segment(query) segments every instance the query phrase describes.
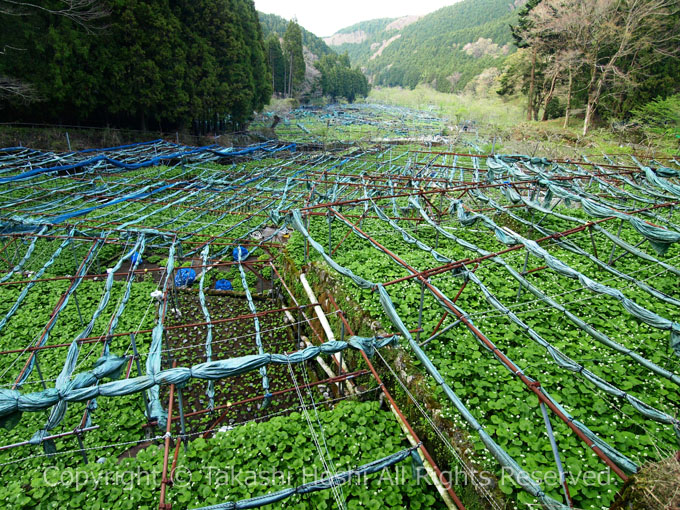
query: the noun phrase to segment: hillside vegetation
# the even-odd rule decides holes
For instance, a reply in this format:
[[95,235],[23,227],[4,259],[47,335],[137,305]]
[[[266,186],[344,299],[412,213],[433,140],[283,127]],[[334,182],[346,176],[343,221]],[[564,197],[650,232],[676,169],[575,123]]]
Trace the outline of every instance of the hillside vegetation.
[[1,11],[0,52],[0,107],[3,119],[11,121],[128,127],[165,130],[190,128],[198,134],[217,129],[242,129],[255,110],[260,110],[269,100],[272,93],[260,26],[252,0],[196,0],[192,2],[153,0],[146,1],[122,0],[115,2],[94,21],[88,12],[81,18],[38,7],[31,3]]
[[445,7],[421,18],[413,17],[394,19],[386,18],[362,22],[342,30],[326,41],[334,44],[333,48],[340,53],[347,52],[353,64],[361,66],[375,85],[413,87],[421,83],[428,83],[438,91],[451,92],[463,90],[467,84],[486,69],[501,67],[506,57],[514,51],[510,25],[516,21],[518,7],[524,4],[523,0],[464,0],[451,6]]
[[[289,23],[289,21],[277,15],[258,12],[258,14],[263,33],[265,40],[272,32],[280,38],[283,38]],[[318,58],[335,53],[323,40],[301,26],[302,40],[303,46],[307,48],[311,54]]]
[[615,128],[626,128],[622,123],[635,118],[650,131],[665,131],[669,135],[680,133],[677,115],[676,99],[669,97],[680,92],[677,77],[680,72],[680,4],[674,0],[647,0],[636,2],[620,2],[616,0],[530,0],[520,11],[512,30],[516,46],[522,49],[508,59],[498,94],[509,95],[520,93],[527,97],[527,118],[544,121],[565,115],[565,127],[572,114],[584,114],[582,134],[586,135],[592,126],[605,119]]

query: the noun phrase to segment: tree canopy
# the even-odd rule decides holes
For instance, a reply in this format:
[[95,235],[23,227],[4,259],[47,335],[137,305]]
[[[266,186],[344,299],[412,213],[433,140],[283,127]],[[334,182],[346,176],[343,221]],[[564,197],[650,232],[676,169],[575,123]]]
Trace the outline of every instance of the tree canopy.
[[[282,39],[288,27],[289,21],[277,15],[258,12],[258,14],[264,37],[268,38],[272,33]],[[334,53],[334,51],[320,38],[300,25],[303,46],[307,48],[313,54],[320,58],[325,55]]]
[[265,43],[267,54],[267,59],[272,76],[272,85],[274,93],[285,94],[286,77],[286,64],[280,42],[278,37],[275,33],[271,33],[266,37]]
[[34,101],[26,101],[10,91],[0,97],[0,106],[6,119],[54,123],[73,123],[163,129],[191,127],[198,133],[220,129],[241,129],[256,110],[260,110],[269,100],[273,87],[260,25],[252,0],[118,0],[105,3],[109,15],[101,20],[101,28],[94,31],[68,16],[60,16],[56,10],[61,2],[49,0],[42,5],[53,8],[35,10],[28,15],[12,17],[0,10],[3,27],[0,43],[6,49],[0,56],[0,81],[28,84],[32,87]]
[[367,79],[360,69],[352,69],[350,65],[350,61],[347,54],[341,55],[326,55],[315,64],[317,68],[321,73],[321,86],[323,95],[330,96],[334,102],[338,97],[345,97],[350,104],[358,97],[367,97],[369,90],[369,85]]
[[306,66],[303,53],[302,32],[296,21],[291,20],[283,36],[283,52],[285,64],[286,87],[285,91],[288,96],[292,96],[299,88],[305,78]]
[[629,116],[632,110],[658,96],[663,98],[678,92],[680,87],[676,79],[680,71],[680,4],[673,0],[531,0],[521,12],[512,32],[518,46],[526,49],[507,68],[501,80],[501,94],[505,94],[519,87],[528,97],[528,116],[535,118],[541,103],[544,109],[543,120],[548,118],[548,104],[559,95],[566,98],[565,126],[573,102],[582,105],[584,110],[583,134],[587,132],[596,114],[618,118]]

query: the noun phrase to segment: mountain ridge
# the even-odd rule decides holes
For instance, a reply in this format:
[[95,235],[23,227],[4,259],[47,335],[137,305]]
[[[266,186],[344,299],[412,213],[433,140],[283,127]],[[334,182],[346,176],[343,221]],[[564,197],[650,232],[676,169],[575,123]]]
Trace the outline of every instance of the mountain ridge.
[[[264,13],[258,10],[258,15],[263,34],[263,40],[271,33],[275,33],[282,38],[290,21],[276,14]],[[300,25],[302,37],[303,46],[307,48],[309,52],[319,58],[323,56],[335,53],[335,51],[326,44],[323,39]]]
[[527,0],[462,0],[423,16],[407,16],[399,18],[381,18],[363,21],[344,28],[324,40],[332,49],[341,54],[347,52],[353,65],[359,65],[374,85],[415,87],[419,83],[428,83],[441,92],[452,92],[461,90],[486,70],[501,68],[506,57],[515,50],[509,26],[515,21],[518,8]]

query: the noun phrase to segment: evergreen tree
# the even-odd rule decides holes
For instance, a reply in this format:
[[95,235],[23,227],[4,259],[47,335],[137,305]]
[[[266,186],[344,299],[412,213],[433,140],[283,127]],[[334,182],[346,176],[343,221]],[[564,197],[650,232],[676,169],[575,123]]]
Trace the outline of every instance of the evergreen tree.
[[274,92],[282,94],[284,93],[285,80],[285,66],[284,57],[278,36],[272,33],[266,39],[265,44],[267,51],[267,58],[270,70],[272,74],[272,84]]
[[109,63],[111,75],[104,77],[99,89],[100,101],[104,101],[112,120],[143,129],[151,128],[162,129],[163,125],[176,122],[177,106],[174,90],[183,83],[181,64],[183,56],[180,23],[171,11],[167,0],[144,1],[140,0],[128,0],[117,5],[112,12],[112,17],[119,21],[112,25],[104,40],[99,40],[95,52],[97,61]]
[[297,90],[304,80],[306,69],[303,53],[302,36],[299,25],[293,19],[289,23],[283,38],[283,50],[285,62],[286,78],[286,95],[291,96]]
[[351,69],[348,54],[342,55],[327,55],[320,59],[315,65],[321,74],[320,81],[323,94],[329,96],[334,101],[339,97],[345,97],[351,104],[358,96],[367,97],[369,90],[369,84],[364,74],[358,69]]
[[506,57],[514,51],[510,25],[516,21],[519,5],[523,4],[523,0],[462,0],[427,15],[421,19],[398,30],[386,27],[394,20],[376,20],[360,23],[342,30],[344,34],[360,31],[366,35],[366,39],[359,43],[348,43],[335,47],[337,52],[348,50],[353,65],[360,66],[375,85],[413,87],[420,83],[434,84],[438,90],[449,92],[461,90],[473,79],[486,69],[493,67],[500,68]]
[[[271,34],[276,35],[279,39],[283,37],[289,24],[288,20],[274,14],[266,14],[258,11],[258,15],[264,36],[265,42]],[[306,48],[313,54],[320,58],[325,55],[335,53],[323,40],[307,30],[304,27],[300,27],[302,35],[302,45]]]
[[0,43],[21,49],[0,54],[0,84],[30,83],[32,96],[40,98],[40,102],[29,104],[18,95],[0,94],[0,107],[6,117],[37,122],[84,123],[168,130],[192,126],[197,133],[225,129],[241,129],[256,110],[260,110],[272,95],[272,81],[257,13],[251,0],[118,0],[109,2],[110,10],[105,29],[100,31],[86,30],[82,22],[67,16],[57,16],[49,9],[59,4],[59,0],[46,0],[40,9],[27,16],[0,16],[3,27]]
[[517,24],[511,26],[511,32],[515,41],[515,45],[519,48],[530,48],[530,64],[528,76],[527,99],[528,99],[527,112],[527,120],[535,119],[538,113],[536,93],[536,81],[542,77],[537,77],[537,68],[540,62],[537,62],[538,56],[538,38],[534,32],[535,24],[531,16],[533,10],[540,4],[542,0],[530,0],[519,10]]

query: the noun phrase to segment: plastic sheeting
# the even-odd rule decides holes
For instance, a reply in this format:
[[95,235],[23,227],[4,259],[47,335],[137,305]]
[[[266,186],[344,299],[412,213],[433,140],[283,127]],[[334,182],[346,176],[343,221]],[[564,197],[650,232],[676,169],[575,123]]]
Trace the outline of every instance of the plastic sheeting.
[[[674,306],[680,306],[680,301],[667,295],[643,281],[638,280],[618,270],[591,254],[582,249],[572,242],[567,238],[556,238],[555,242],[567,250],[577,254],[586,258],[604,270],[618,277],[634,284],[658,299]],[[489,199],[489,204],[496,209],[505,213],[514,219],[522,223],[535,228],[546,235],[554,234],[554,232],[534,224],[514,214],[507,209],[498,205],[493,201]],[[552,214],[554,212],[540,206],[540,205],[523,198],[523,202],[528,206],[540,212],[548,214]],[[604,232],[601,227],[594,225],[593,228],[598,231]],[[554,213],[554,215],[565,219],[570,217]],[[578,221],[577,217],[572,219]]]
[[10,271],[0,279],[0,283],[3,283],[7,281],[16,273],[20,272],[33,253],[35,249],[35,247],[40,235],[44,234],[49,227],[45,226],[37,233],[38,236],[34,237],[29,246],[24,256],[16,265],[12,267]]
[[517,234],[506,229],[499,228],[494,222],[484,215],[467,213],[460,202],[453,201],[451,206],[458,210],[459,221],[464,224],[470,224],[480,220],[493,229],[498,239],[507,245],[523,244],[531,254],[543,260],[551,269],[568,278],[577,279],[587,289],[593,292],[610,296],[618,300],[626,311],[636,318],[649,325],[658,329],[670,331],[670,345],[676,354],[680,357],[680,324],[660,316],[628,298],[619,290],[597,282],[577,271],[539,246],[536,242],[523,238]]
[[[544,347],[561,367],[581,374],[599,388],[612,395],[626,399],[635,409],[648,418],[662,423],[673,424],[680,434],[680,423],[673,417],[654,408],[605,381],[566,356],[545,340],[534,330],[527,325],[492,295],[475,274],[463,268],[463,275],[477,285],[483,293],[488,302],[495,308],[507,316],[524,330],[526,334],[540,345]],[[623,468],[633,473],[636,469],[634,463],[608,445],[602,450],[615,452],[610,458],[617,459],[623,463]],[[434,256],[434,250],[420,242],[419,243],[401,228],[394,225],[393,221],[385,218],[385,221],[389,221],[398,230],[406,241],[412,244],[417,244],[419,248],[429,252]],[[426,216],[425,212],[415,198],[411,197],[411,203],[419,209],[422,215]],[[675,381],[679,379],[668,371],[669,378]],[[443,303],[437,296],[439,303],[455,306],[452,302]],[[468,243],[466,247],[477,249]],[[594,437],[593,433],[588,429],[589,435]],[[428,223],[434,224],[428,216]]]
[[[66,307],[71,297],[83,281],[83,276],[87,274],[88,268],[92,260],[103,243],[102,239],[98,239],[94,244],[78,270],[72,283],[59,305],[54,311],[50,320],[43,331],[37,346],[41,347],[47,344],[51,331],[57,323],[60,314]],[[35,356],[30,356],[30,362],[17,381],[17,385],[21,386],[30,376],[35,365]]]
[[[546,174],[541,170],[536,168],[535,170],[539,177],[539,183],[543,186],[548,188],[544,206],[549,204],[553,195],[563,199],[568,203],[572,202],[580,202],[584,211],[593,216],[600,218],[615,216],[627,221],[644,237],[648,240],[650,244],[659,255],[665,254],[672,243],[680,242],[680,233],[650,224],[634,216],[608,206],[594,196],[588,198],[582,197],[586,194],[579,189],[577,194],[572,193],[566,189],[558,185]],[[657,176],[649,167],[645,167],[635,160],[640,167],[645,173],[648,182],[671,193],[677,197],[680,196],[680,187],[673,184],[664,179]],[[504,167],[517,178],[521,175],[514,166],[507,163],[514,163],[515,156],[509,157],[496,157],[489,168]],[[522,161],[528,161],[526,166],[530,168],[537,163],[525,157]],[[577,184],[572,182],[571,187],[576,188]],[[520,195],[508,197],[518,199]]]
[[[80,350],[81,341],[90,335],[97,320],[109,303],[114,280],[114,275],[126,260],[132,259],[134,255],[138,254],[130,270],[132,276],[140,260],[145,248],[145,236],[141,234],[132,251],[123,256],[108,273],[103,294],[98,305],[89,322],[80,334],[76,336],[69,347],[64,365],[56,381],[55,388],[61,391],[78,388],[80,384],[92,384],[90,379],[70,379],[76,367]],[[40,443],[55,428],[61,423],[66,413],[67,405],[66,401],[60,401],[56,406],[52,407],[49,417],[44,427],[36,432],[31,439],[32,444]],[[105,365],[108,359],[118,360],[118,356],[110,356],[108,352],[108,339],[105,344],[103,357],[98,360],[98,364]],[[44,444],[46,452],[51,453],[55,450],[53,442],[49,441]],[[126,286],[125,296],[129,296],[131,285],[134,280],[131,276]],[[115,315],[120,315],[128,299],[123,299]]]
[[[110,357],[94,370],[76,375],[73,380],[91,381],[87,384],[77,384],[78,387],[54,388],[36,392],[24,393],[20,391],[0,388],[0,418],[6,418],[24,412],[38,412],[52,407],[61,402],[80,402],[103,396],[108,397],[128,395],[148,390],[150,404],[152,411],[150,418],[158,418],[159,424],[167,421],[167,415],[158,401],[159,385],[184,385],[195,379],[210,381],[235,376],[273,364],[285,365],[302,363],[323,354],[331,355],[349,348],[364,351],[368,356],[376,349],[395,344],[397,340],[396,335],[381,339],[352,336],[346,341],[330,341],[317,346],[313,346],[288,354],[258,354],[207,362],[189,367],[175,368],[160,370],[160,347],[162,338],[154,334],[147,362],[147,375],[99,384],[95,384],[103,375],[114,373],[120,363],[126,363],[126,358]],[[162,323],[159,319],[162,331]]]
[[[653,185],[663,189],[677,197],[680,197],[680,187],[659,176],[649,167],[642,165],[638,160],[633,157],[633,159],[645,173],[645,179]],[[660,173],[663,177],[674,177],[678,175],[678,173],[669,169],[665,172],[659,172],[658,168],[656,173]],[[672,171],[673,175],[670,175]]]
[[577,279],[587,290],[612,297],[620,302],[624,309],[636,318],[649,325],[658,329],[670,331],[670,344],[676,355],[680,356],[680,324],[660,316],[628,298],[619,290],[597,282],[572,268],[540,247],[536,242],[523,238],[517,234],[511,235],[515,241],[521,243],[533,255],[543,260],[551,269],[568,278]]
[[[207,363],[212,361],[212,350],[213,328],[209,311],[206,304],[206,300],[204,290],[205,278],[208,268],[210,246],[207,243],[202,252],[202,269],[199,284],[199,301],[207,327],[205,345],[206,359]],[[214,381],[209,381],[206,394],[208,398],[208,409],[214,410]],[[218,280],[218,290],[220,281],[225,281],[231,285],[227,280]]]
[[[156,325],[152,331],[152,340],[147,358],[146,365],[147,379],[151,380],[152,384],[147,386],[142,384],[138,388],[134,385],[130,386],[131,392],[142,391],[148,388],[147,397],[149,403],[148,410],[148,416],[149,420],[156,418],[160,427],[165,427],[166,423],[167,415],[160,402],[160,397],[158,385],[154,384],[156,375],[160,372],[163,341],[163,335],[164,327],[163,323],[167,308],[167,299],[164,299],[158,307],[158,319]],[[168,289],[168,285],[173,273],[175,261],[176,240],[172,244],[169,250],[168,263],[166,270],[166,276],[163,287],[163,296],[167,296]]]
[[524,489],[538,499],[547,508],[553,510],[567,510],[566,506],[545,494],[539,485],[533,480],[529,474],[522,469],[516,461],[493,440],[446,382],[432,362],[413,339],[409,331],[399,317],[389,295],[383,286],[379,283],[378,288],[380,303],[391,322],[408,342],[415,355],[430,375],[442,389],[447,397],[473,430],[477,433],[489,452],[493,455],[502,467],[507,470],[514,480]]
[[[596,232],[601,233],[610,239],[615,245],[632,254],[647,261],[658,265],[676,275],[680,277],[680,269],[664,261],[658,259],[635,247],[597,224],[591,226]],[[541,206],[539,203],[529,199],[523,199],[523,203],[527,206],[542,213],[554,216],[554,217],[577,223],[582,225],[589,223],[579,218],[569,216]],[[509,210],[499,205],[492,200],[480,193],[479,192],[476,196],[496,209],[505,213],[523,224],[530,225],[546,235],[555,233],[545,228],[534,224],[514,214]],[[610,271],[611,267],[606,265],[607,270]],[[558,240],[558,242],[568,242],[563,240]]]
[[465,271],[464,275],[480,289],[486,300],[491,306],[506,316],[523,330],[526,335],[539,345],[543,347],[558,365],[562,368],[581,375],[587,380],[606,393],[624,399],[646,418],[662,423],[671,424],[680,431],[680,422],[668,414],[658,410],[606,381],[566,355],[547,341],[541,335],[519,318],[516,314],[506,307],[496,298],[473,272]]
[[23,180],[47,173],[72,171],[102,163],[127,170],[132,170],[157,165],[164,161],[176,159],[182,159],[192,156],[209,153],[217,157],[232,157],[248,155],[258,151],[264,151],[268,153],[273,153],[285,150],[295,151],[297,145],[293,143],[286,146],[271,148],[267,142],[256,146],[239,149],[223,149],[217,145],[213,145],[191,148],[157,156],[134,163],[127,163],[121,160],[101,155],[74,163],[49,167],[37,168],[9,177],[0,178],[0,184]]
[[[240,261],[242,257],[242,252],[238,251],[238,267],[240,274],[242,284],[247,300],[250,312],[255,316],[253,317],[255,332],[255,340],[259,355],[264,355],[264,349],[261,336],[259,319],[257,316],[257,311],[251,295],[244,270]],[[269,386],[269,379],[267,374],[266,367],[262,366],[259,370],[262,380],[262,385],[265,395],[260,409],[265,409],[270,403],[272,396]],[[247,250],[239,245],[237,248],[243,248],[246,255],[248,254]]]
[[362,479],[368,475],[381,471],[407,459],[420,445],[416,446],[393,454],[350,470],[338,473],[333,476],[300,485],[294,488],[285,489],[265,495],[234,502],[229,502],[200,508],[197,510],[231,510],[257,508],[282,501],[292,496],[312,493],[346,484],[354,478]]
[[70,237],[74,235],[75,230],[70,230],[69,237],[64,240],[47,261],[23,289],[13,305],[4,317],[0,321],[0,333],[7,323],[12,317],[28,294],[28,293],[42,277],[49,267],[52,266],[61,254],[63,250],[73,242]]
[[310,236],[302,224],[300,211],[296,210],[291,213],[291,221],[293,225],[325,259],[336,271],[352,279],[355,283],[363,288],[377,288],[381,305],[388,318],[406,340],[429,374],[442,389],[447,397],[479,436],[487,448],[501,465],[507,470],[518,484],[541,501],[549,510],[567,510],[566,506],[545,494],[539,485],[514,460],[487,433],[445,381],[435,366],[414,340],[399,316],[388,293],[381,284],[375,284],[357,276],[348,269],[341,266],[326,254],[320,244]]
[[[590,325],[568,310],[534,285],[511,266],[500,255],[489,259],[493,262],[502,266],[524,287],[528,289],[532,294],[556,310],[564,314],[570,321],[597,341],[627,356],[653,372],[675,383],[680,385],[680,376],[669,371],[613,340],[608,336]],[[416,198],[410,197],[412,202],[426,222],[441,234],[467,249],[475,252],[482,256],[489,256],[491,252],[486,251],[467,241],[459,238],[450,232],[441,228],[429,217]]]
[[299,231],[315,250],[319,252],[326,262],[334,269],[341,274],[350,278],[353,283],[362,288],[367,289],[372,289],[376,286],[369,281],[362,278],[354,274],[351,270],[340,265],[328,255],[320,244],[310,236],[303,223],[300,211],[296,208],[287,218],[287,222],[291,224],[295,229]]

